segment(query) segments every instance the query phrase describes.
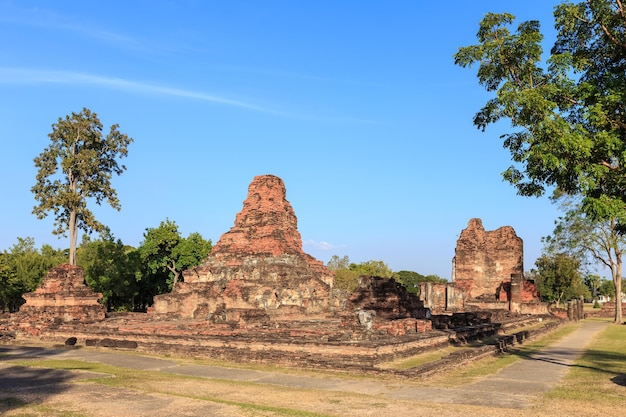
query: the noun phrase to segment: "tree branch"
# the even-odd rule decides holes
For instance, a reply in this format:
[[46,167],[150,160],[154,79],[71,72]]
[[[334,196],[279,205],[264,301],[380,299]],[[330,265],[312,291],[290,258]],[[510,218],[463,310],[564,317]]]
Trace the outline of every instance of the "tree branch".
[[601,160],[601,165],[602,165],[612,170],[618,170],[619,168],[619,166],[614,165],[608,162],[603,160],[602,162]]
[[[592,13],[594,17],[594,18],[598,23],[607,37],[608,37],[610,41],[616,45],[623,47],[621,48],[626,48],[626,43],[623,43],[612,34],[611,34],[609,30],[597,17],[593,8],[591,4],[591,0],[587,0],[587,2]],[[618,2],[621,14],[623,17],[623,8],[621,7],[621,3],[617,0]]]

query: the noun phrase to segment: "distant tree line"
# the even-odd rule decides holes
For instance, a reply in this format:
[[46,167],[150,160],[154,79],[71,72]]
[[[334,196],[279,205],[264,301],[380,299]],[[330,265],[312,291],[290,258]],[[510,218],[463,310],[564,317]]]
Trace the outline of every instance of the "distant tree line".
[[360,276],[373,276],[385,278],[393,278],[401,284],[406,287],[409,292],[416,293],[419,291],[419,283],[424,282],[437,282],[444,283],[449,281],[436,275],[423,275],[413,271],[408,271],[404,270],[396,272],[392,271],[386,263],[382,261],[372,260],[357,264],[351,263],[348,256],[339,257],[338,255],[333,255],[326,266],[334,273],[334,279],[335,287],[350,292],[354,291],[358,285],[358,280]]
[[[77,265],[85,269],[85,282],[95,291],[104,294],[101,301],[109,311],[144,311],[153,303],[153,296],[171,291],[176,282],[180,280],[182,271],[198,264],[207,257],[212,248],[211,240],[205,240],[197,231],[184,238],[175,222],[167,219],[157,227],[146,229],[143,242],[136,248],[124,244],[120,239],[116,239],[108,228],[104,228],[97,238],[93,239],[88,235],[84,235],[76,253]],[[51,268],[67,262],[68,250],[54,249],[46,244],[37,250],[33,237],[17,238],[17,243],[7,250],[0,253],[0,311],[5,312],[16,312],[24,301],[22,294],[35,290],[41,283],[47,272]]]

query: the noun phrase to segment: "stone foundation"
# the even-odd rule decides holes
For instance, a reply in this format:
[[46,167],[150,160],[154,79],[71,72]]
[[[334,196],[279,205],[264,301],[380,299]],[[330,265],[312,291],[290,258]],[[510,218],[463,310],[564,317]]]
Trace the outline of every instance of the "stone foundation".
[[[36,338],[26,334],[19,335],[16,341],[24,343],[34,340],[41,340],[61,344],[71,339],[74,346],[87,346],[105,349],[130,350],[145,353],[230,361],[240,363],[262,363],[292,367],[357,370],[368,373],[381,373],[380,364],[453,344],[460,344],[494,335],[507,328],[515,328],[537,322],[537,317],[509,317],[503,322],[484,322],[497,315],[459,315],[443,330],[430,329],[424,333],[412,332],[400,332],[391,338],[387,329],[374,328],[367,337],[359,340],[350,338],[350,332],[340,328],[338,321],[316,320],[297,322],[275,322],[272,328],[256,329],[232,329],[227,326],[207,326],[205,322],[196,320],[156,321],[142,313],[122,313],[96,324],[84,325],[65,323],[47,328]],[[403,319],[384,323],[394,323],[403,330],[406,325],[430,325],[431,320]],[[498,346],[490,346],[489,350],[494,354],[498,351]]]

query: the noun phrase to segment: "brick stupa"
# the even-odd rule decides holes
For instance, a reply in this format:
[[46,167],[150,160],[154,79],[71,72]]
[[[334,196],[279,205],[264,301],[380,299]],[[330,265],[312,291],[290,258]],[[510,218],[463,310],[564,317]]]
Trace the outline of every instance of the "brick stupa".
[[98,302],[102,295],[91,290],[84,280],[84,270],[79,267],[64,264],[49,270],[41,285],[35,291],[22,295],[26,302],[20,309],[18,314],[22,329],[35,334],[52,325],[68,323],[90,323],[103,320],[105,317],[106,307]]
[[234,226],[221,237],[206,260],[199,266],[183,272],[184,282],[178,282],[170,294],[156,296],[152,311],[158,317],[205,319],[214,322],[227,322],[233,325],[239,324],[264,323],[271,317],[325,314],[335,309],[332,293],[333,276],[322,262],[303,252],[301,236],[297,229],[297,219],[291,204],[287,201],[284,183],[280,178],[272,175],[256,176],[250,185],[241,211],[236,216]]

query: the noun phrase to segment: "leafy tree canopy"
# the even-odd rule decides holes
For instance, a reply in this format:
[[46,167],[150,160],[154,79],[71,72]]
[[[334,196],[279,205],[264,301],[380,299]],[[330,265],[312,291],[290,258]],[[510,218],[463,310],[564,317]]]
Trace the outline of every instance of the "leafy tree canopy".
[[[564,253],[579,260],[583,266],[595,266],[600,265],[610,270],[614,288],[614,293],[622,293],[622,275],[623,267],[622,252],[626,244],[626,236],[618,230],[618,219],[610,217],[602,219],[588,216],[581,203],[575,199],[568,199],[562,206],[567,212],[557,220],[553,235],[542,238],[545,244],[544,251],[551,254]],[[599,277],[590,275],[587,281],[594,296],[598,286]],[[622,303],[616,303],[615,308],[614,321],[622,324]]]
[[144,240],[139,250],[142,261],[146,264],[160,294],[166,288],[170,291],[179,279],[183,270],[200,264],[208,255],[212,248],[211,240],[204,240],[199,233],[191,233],[187,238],[183,238],[175,222],[167,219],[155,228],[148,228],[144,234]]
[[344,256],[340,258],[338,255],[333,255],[329,261],[327,265],[328,269],[332,271],[335,271],[344,269],[348,269],[350,264],[350,260],[348,256]]
[[488,13],[480,23],[477,45],[460,48],[455,55],[455,63],[464,67],[478,64],[478,82],[494,95],[475,116],[473,124],[482,129],[504,118],[510,119],[514,131],[503,135],[504,143],[515,163],[503,173],[504,178],[518,189],[519,194],[528,196],[544,194],[546,187],[555,186],[562,192],[583,195],[586,212],[598,218],[615,217],[623,223],[626,218],[624,203],[626,196],[626,80],[623,73],[626,56],[626,13],[621,2],[613,0],[593,0],[577,4],[563,3],[557,6],[554,13],[558,35],[549,58],[543,62],[542,36],[538,21],[521,22],[513,33],[510,29],[514,15]]
[[[480,23],[477,34],[478,44],[460,48],[454,56],[455,63],[463,67],[478,65],[477,75],[480,84],[493,95],[475,116],[474,123],[480,130],[505,118],[511,122],[512,131],[501,136],[504,147],[509,149],[513,163],[503,174],[504,179],[516,187],[520,195],[539,196],[551,188],[560,193],[582,196],[582,211],[593,220],[614,221],[615,230],[623,232],[626,227],[626,76],[626,8],[622,0],[588,0],[573,4],[565,1],[554,8],[557,38],[548,58],[544,60],[542,45],[543,38],[538,20],[522,22],[513,30],[514,16],[507,13],[486,15]],[[614,280],[617,291],[621,285],[621,274]],[[615,319],[621,321],[621,307],[618,307]]]
[[545,300],[559,304],[562,301],[584,297],[589,299],[589,289],[584,285],[580,268],[580,261],[563,253],[551,255],[544,254],[536,261],[537,273],[535,276],[535,281],[542,296]]
[[7,251],[0,253],[0,311],[16,311],[23,302],[22,294],[34,291],[40,284],[45,275],[50,268],[61,263],[67,256],[67,251],[57,250],[48,245],[44,245],[40,250],[36,249],[34,239],[30,237],[18,238],[16,243]]
[[448,282],[447,280],[442,278],[437,275],[423,275],[413,271],[402,270],[397,272],[397,277],[398,281],[406,287],[409,292],[417,293],[419,290],[419,283],[426,282],[444,283]]
[[135,249],[125,246],[122,241],[114,238],[109,229],[105,227],[98,239],[92,241],[88,235],[83,235],[83,239],[77,253],[77,264],[85,269],[85,281],[95,291],[103,294],[102,302],[106,305],[109,311],[129,311],[134,309],[134,298],[140,293],[137,281],[139,267],[138,257],[129,256]]
[[393,278],[397,276],[389,267],[386,263],[382,261],[370,260],[359,264],[351,263],[348,268],[349,270],[354,271],[361,275],[373,276],[385,278]]
[[113,125],[107,135],[103,136],[101,123],[96,114],[84,107],[81,112],[58,119],[57,123],[52,125],[52,131],[49,135],[50,144],[34,161],[37,169],[36,184],[31,188],[37,203],[32,212],[41,219],[53,212],[55,219],[53,233],[64,236],[69,231],[70,244],[69,261],[70,265],[76,265],[76,249],[78,228],[88,233],[103,230],[103,226],[87,207],[87,201],[93,201],[99,205],[106,200],[115,209],[120,210],[120,204],[116,192],[111,183],[112,174],[120,175],[126,168],[117,161],[127,155],[127,149],[132,139],[118,130],[118,125]]
[[351,292],[357,288],[359,276],[376,276],[386,278],[393,278],[406,287],[408,291],[416,293],[419,290],[418,283],[423,282],[435,282],[444,283],[448,281],[436,275],[423,275],[416,272],[403,270],[398,272],[393,272],[385,262],[373,260],[368,261],[357,264],[351,263],[348,256],[339,257],[338,255],[333,255],[326,266],[335,273],[335,287]]

